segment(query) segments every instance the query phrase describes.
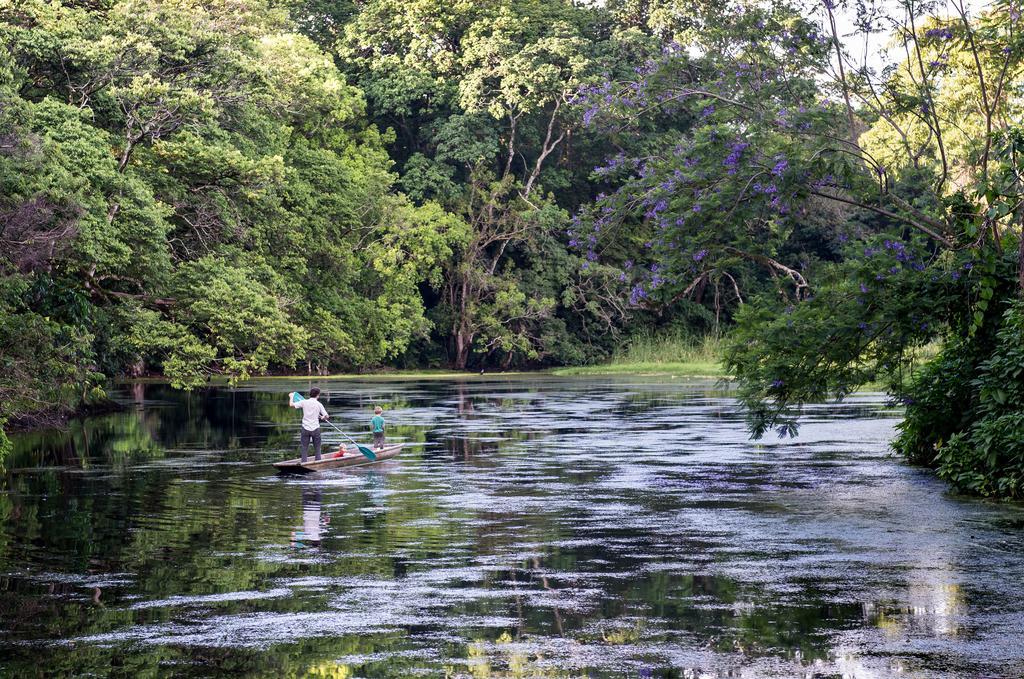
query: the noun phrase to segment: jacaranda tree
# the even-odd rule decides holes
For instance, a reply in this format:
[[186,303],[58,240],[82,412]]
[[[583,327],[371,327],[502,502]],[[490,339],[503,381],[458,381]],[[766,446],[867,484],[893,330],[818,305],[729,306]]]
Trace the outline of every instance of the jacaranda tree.
[[[955,5],[951,14],[928,14],[926,6],[906,2],[891,16],[873,17],[893,40],[897,58],[880,70],[855,60],[843,47],[830,0],[814,22],[785,5],[724,7],[708,16],[698,43],[668,48],[662,58],[643,65],[629,82],[608,82],[584,93],[592,105],[586,116],[616,135],[635,133],[651,116],[674,115],[692,120],[691,129],[668,138],[644,157],[615,154],[596,173],[619,177],[616,189],[580,215],[572,237],[597,266],[607,251],[620,252],[624,232],[645,238],[629,260],[617,260],[624,291],[634,304],[663,304],[713,284],[715,310],[732,303],[739,324],[726,361],[736,377],[753,434],[793,434],[804,403],[842,396],[869,382],[882,379],[908,412],[894,447],[913,461],[937,466],[940,474],[960,488],[983,494],[1018,496],[1024,492],[1021,413],[1024,402],[1024,363],[1020,363],[1022,266],[1022,147],[1020,72],[1024,48],[1017,5],[1002,1],[975,18]],[[801,234],[824,214],[834,215],[832,252],[800,250]],[[750,274],[755,266],[772,273],[776,284],[759,287]],[[939,355],[921,366],[921,347],[939,342]],[[860,17],[861,30],[873,28],[867,16]]]

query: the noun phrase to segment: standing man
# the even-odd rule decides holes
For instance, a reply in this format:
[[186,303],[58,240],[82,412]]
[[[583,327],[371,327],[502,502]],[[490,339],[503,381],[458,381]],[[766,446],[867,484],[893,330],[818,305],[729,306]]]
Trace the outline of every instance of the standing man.
[[310,390],[308,399],[302,399],[298,396],[297,392],[289,396],[291,407],[302,410],[300,446],[301,462],[306,464],[307,458],[307,449],[311,442],[314,447],[316,461],[321,461],[321,436],[320,421],[329,419],[328,413],[318,399],[321,391],[318,387],[314,387]]

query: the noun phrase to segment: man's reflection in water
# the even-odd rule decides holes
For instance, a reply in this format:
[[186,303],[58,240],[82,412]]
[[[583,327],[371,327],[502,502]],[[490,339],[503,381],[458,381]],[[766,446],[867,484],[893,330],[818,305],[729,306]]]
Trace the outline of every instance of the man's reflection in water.
[[322,501],[320,487],[302,489],[302,515],[303,521],[301,529],[297,529],[292,532],[291,546],[296,548],[311,547],[318,547],[321,542],[321,527],[330,523],[330,516],[321,513]]

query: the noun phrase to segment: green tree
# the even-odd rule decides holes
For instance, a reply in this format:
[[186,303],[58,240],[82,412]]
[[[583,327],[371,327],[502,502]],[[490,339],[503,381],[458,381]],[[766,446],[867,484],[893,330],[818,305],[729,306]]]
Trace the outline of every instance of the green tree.
[[[367,121],[365,99],[314,41],[297,33],[285,11],[262,1],[174,3],[128,0],[87,4],[34,1],[0,4],[0,139],[1,287],[4,312],[2,361],[13,369],[4,373],[1,419],[50,406],[67,409],[97,397],[104,375],[160,370],[182,386],[195,386],[215,374],[235,379],[302,364],[310,371],[371,366],[393,358],[429,330],[420,286],[439,288],[438,273],[464,241],[464,225],[431,205],[415,206],[394,191],[395,175],[385,146],[393,139]],[[26,346],[46,348],[33,357]]]
[[[592,189],[586,181],[588,140],[576,141],[571,155],[570,144],[581,127],[575,92],[613,62],[613,21],[605,10],[585,10],[566,3],[501,2],[450,4],[430,0],[410,3],[370,2],[349,25],[339,51],[346,68],[355,74],[380,122],[397,130],[392,152],[400,166],[401,186],[415,201],[434,200],[470,226],[468,240],[447,268],[442,293],[432,314],[443,333],[449,364],[462,369],[471,363],[510,365],[514,361],[579,360],[580,350],[572,347],[567,323],[585,303],[565,288],[582,291],[575,256],[566,253],[562,233],[569,219],[566,210],[590,199]],[[542,261],[563,263],[563,269],[537,265]],[[603,305],[597,297],[588,303]]]
[[[693,126],[644,156],[616,154],[598,173],[618,180],[615,192],[584,213],[575,240],[595,266],[619,262],[634,305],[664,305],[693,294],[709,280],[731,292],[739,324],[726,362],[737,377],[755,437],[773,429],[792,434],[804,404],[846,394],[872,380],[883,379],[908,411],[895,447],[911,460],[933,465],[958,487],[987,494],[1020,495],[1020,464],[1008,439],[1018,424],[1008,414],[1021,406],[1012,383],[1020,377],[1011,338],[1019,336],[1017,312],[1024,268],[1020,104],[1013,85],[1022,70],[1018,6],[1007,1],[974,18],[960,5],[952,18],[928,15],[928,8],[909,2],[881,19],[907,58],[876,72],[844,51],[830,2],[821,6],[818,24],[783,4],[754,8],[726,6],[708,9],[715,23],[696,18],[698,50],[679,48],[639,68],[637,78],[591,87],[587,115],[613,132],[643,130],[659,115],[689,116]],[[808,222],[823,204],[838,205],[836,241],[847,241],[841,252],[800,252]],[[918,370],[919,348],[937,340],[945,346],[933,365]],[[646,238],[645,248],[625,249],[638,231]],[[777,279],[766,288],[753,265]],[[867,13],[858,20],[863,31],[874,28]]]

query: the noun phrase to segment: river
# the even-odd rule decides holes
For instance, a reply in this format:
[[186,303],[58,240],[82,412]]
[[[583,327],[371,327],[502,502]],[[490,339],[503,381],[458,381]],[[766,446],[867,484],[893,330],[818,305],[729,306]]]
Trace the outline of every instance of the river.
[[[114,392],[125,411],[74,422],[67,431],[19,434],[0,479],[0,676],[488,677],[1022,677],[1024,669],[1024,509],[953,497],[934,476],[894,459],[886,447],[900,416],[878,395],[859,395],[842,404],[811,408],[797,439],[749,441],[733,398],[712,382],[634,378],[546,378],[323,381],[325,406],[345,429],[365,433],[374,404],[384,405],[390,439],[408,442],[401,457],[380,464],[299,477],[275,475],[271,462],[294,455],[300,418],[285,402],[288,390],[309,388],[308,380],[273,379],[185,394],[159,384],[132,384]],[[324,441],[336,446],[342,438],[327,428]]]

